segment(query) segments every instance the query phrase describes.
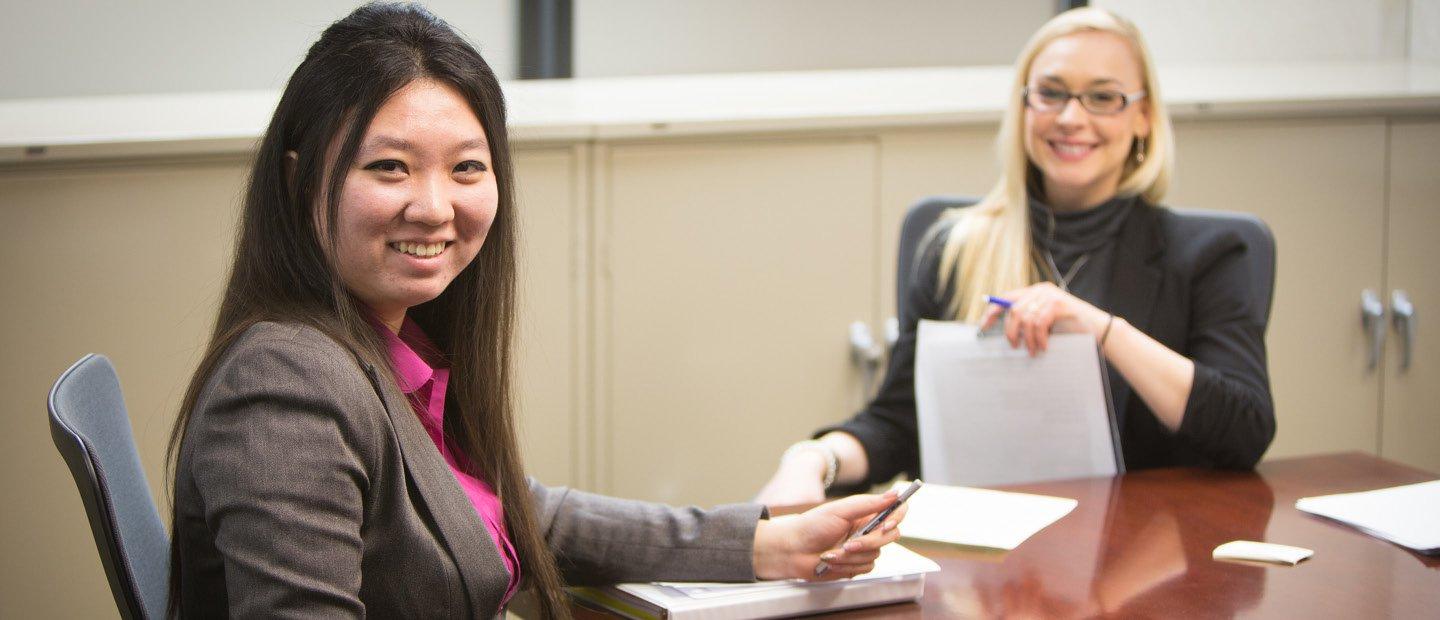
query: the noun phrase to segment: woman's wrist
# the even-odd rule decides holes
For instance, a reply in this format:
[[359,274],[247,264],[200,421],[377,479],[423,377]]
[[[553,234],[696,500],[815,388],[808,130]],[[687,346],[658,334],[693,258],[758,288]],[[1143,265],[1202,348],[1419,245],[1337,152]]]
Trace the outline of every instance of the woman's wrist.
[[1125,329],[1129,326],[1128,322],[1122,317],[1111,314],[1109,317],[1105,326],[1100,333],[1096,335],[1098,345],[1102,355],[1106,354],[1110,349],[1110,345],[1119,339],[1121,331]]
[[1094,336],[1098,342],[1106,330],[1107,326],[1112,326],[1110,322],[1112,314],[1098,308],[1091,307],[1084,322],[1088,332]]
[[800,442],[788,448],[782,456],[780,468],[783,471],[814,478],[824,484],[831,470],[833,456],[825,453],[830,449],[813,441],[808,443]]
[[798,518],[794,515],[785,515],[757,521],[752,550],[752,561],[755,577],[760,580],[786,578],[785,568],[788,555],[785,545],[787,538],[783,531],[791,520]]

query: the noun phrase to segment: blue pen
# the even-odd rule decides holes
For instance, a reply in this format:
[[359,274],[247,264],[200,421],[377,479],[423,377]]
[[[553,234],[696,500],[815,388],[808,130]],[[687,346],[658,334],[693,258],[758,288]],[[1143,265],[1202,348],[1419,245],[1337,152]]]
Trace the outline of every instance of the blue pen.
[[1004,309],[1009,310],[1012,306],[1014,302],[995,296],[987,295],[986,298],[987,302],[999,306]]

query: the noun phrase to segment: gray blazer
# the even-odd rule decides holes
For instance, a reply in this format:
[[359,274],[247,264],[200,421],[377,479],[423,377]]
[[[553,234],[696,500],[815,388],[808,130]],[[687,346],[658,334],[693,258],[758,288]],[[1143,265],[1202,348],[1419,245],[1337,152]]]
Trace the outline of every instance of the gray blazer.
[[[509,578],[492,539],[403,395],[333,340],[314,329],[292,324],[261,323],[248,330],[221,360],[197,402],[176,464],[174,541],[180,610],[185,617],[235,616],[248,617],[480,617],[496,613]],[[565,488],[549,488],[530,482],[541,528],[568,584],[644,580],[753,580],[752,536],[763,509],[757,505],[729,505],[705,511],[608,498]]]

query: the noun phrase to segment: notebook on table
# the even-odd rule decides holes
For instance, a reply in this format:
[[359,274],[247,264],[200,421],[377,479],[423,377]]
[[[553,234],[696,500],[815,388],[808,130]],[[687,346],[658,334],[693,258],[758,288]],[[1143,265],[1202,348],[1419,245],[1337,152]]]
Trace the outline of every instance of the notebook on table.
[[915,601],[923,595],[926,573],[941,570],[935,562],[897,544],[884,546],[872,572],[851,579],[816,583],[794,580],[747,583],[666,582],[621,584],[603,587],[569,588],[571,596],[588,605],[604,609],[633,619],[706,620],[780,618],[863,607]]

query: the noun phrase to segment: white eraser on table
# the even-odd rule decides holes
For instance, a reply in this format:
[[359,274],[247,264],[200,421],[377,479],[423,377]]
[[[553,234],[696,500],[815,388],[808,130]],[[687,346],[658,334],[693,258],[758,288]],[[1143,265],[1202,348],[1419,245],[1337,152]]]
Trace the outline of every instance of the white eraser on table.
[[1312,556],[1313,550],[1292,546],[1252,541],[1231,541],[1223,544],[1215,548],[1212,554],[1213,559],[1220,560],[1236,560],[1260,562],[1289,565],[1293,565]]

